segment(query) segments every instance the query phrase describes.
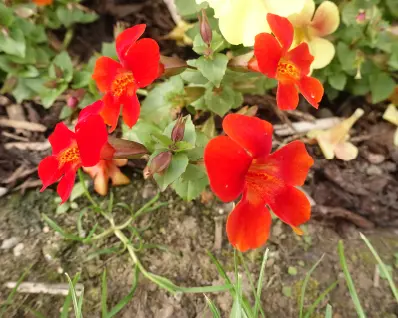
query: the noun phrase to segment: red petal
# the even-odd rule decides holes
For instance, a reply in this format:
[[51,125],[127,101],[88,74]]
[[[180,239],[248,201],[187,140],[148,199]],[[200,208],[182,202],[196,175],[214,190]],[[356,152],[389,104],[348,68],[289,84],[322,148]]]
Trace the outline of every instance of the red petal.
[[275,152],[266,158],[263,163],[259,160],[252,164],[255,168],[258,164],[266,174],[271,175],[283,180],[288,185],[295,186],[299,186],[303,185],[307,176],[308,172],[314,161],[309,155],[303,142],[299,141],[293,141]]
[[293,83],[285,83],[279,82],[278,84],[276,100],[277,100],[277,106],[282,110],[293,110],[297,108],[299,100],[298,91],[295,84]]
[[102,100],[97,100],[97,101],[87,106],[79,112],[78,121],[79,122],[85,121],[89,116],[95,115],[99,115],[104,105]]
[[75,140],[75,133],[68,129],[66,125],[62,122],[57,124],[53,133],[48,138],[50,143],[52,147],[52,151],[53,155],[57,155],[58,154],[65,149],[71,146],[71,145]]
[[243,198],[229,215],[226,227],[227,235],[229,240],[232,245],[242,252],[260,247],[267,241],[269,234],[271,222],[271,217],[269,212],[265,205],[266,204],[255,205]]
[[116,49],[119,59],[123,64],[124,62],[124,57],[126,53],[126,52],[130,47],[132,45],[137,41],[139,37],[141,37],[144,32],[146,28],[146,24],[139,24],[125,30],[118,35],[116,39]]
[[124,70],[121,64],[108,57],[101,57],[97,59],[92,77],[96,83],[98,88],[102,92],[106,92],[111,90],[112,83],[116,76],[120,72]]
[[132,46],[129,49],[126,53],[125,58],[123,62],[126,68],[132,71],[134,78],[136,82],[139,87],[144,87],[150,84],[158,77],[159,73],[159,66],[160,56],[159,47],[156,41],[152,39],[146,38],[138,41]]
[[302,224],[306,222],[310,219],[311,209],[310,204],[307,198],[303,192],[293,187],[288,186],[276,196],[268,203],[275,214],[284,222],[295,228]]
[[271,78],[275,78],[277,70],[278,64],[282,56],[282,50],[280,45],[276,39],[271,34],[265,33],[259,33],[255,38],[254,50],[254,54],[257,60],[258,67],[262,73]]
[[69,169],[62,178],[59,183],[57,187],[57,192],[61,198],[62,200],[61,204],[63,203],[69,198],[73,188],[75,179],[76,173],[75,169]]
[[245,150],[230,138],[226,136],[220,136],[211,140],[207,145],[204,152],[204,160],[209,178],[211,188],[222,201],[227,202],[234,200],[240,195],[243,190],[245,183],[245,177],[252,160]]
[[312,77],[308,77],[304,76],[306,77],[301,78],[298,84],[300,92],[311,105],[317,109],[319,107],[319,103],[322,99],[324,93],[324,89],[322,83],[317,79]]
[[140,113],[140,104],[136,94],[132,95],[134,96],[126,96],[121,99],[123,106],[122,116],[123,116],[124,123],[130,128],[135,125],[138,120]]
[[287,53],[286,58],[295,64],[295,66],[299,68],[301,76],[306,75],[310,72],[310,68],[311,64],[314,60],[314,57],[310,54],[308,46],[308,44],[304,42],[299,45]]
[[121,105],[119,101],[109,93],[104,95],[103,99],[104,105],[101,111],[101,115],[104,121],[107,125],[111,126],[110,131],[110,133],[114,131],[117,125],[120,112]]
[[38,170],[38,174],[43,184],[43,185],[40,191],[44,191],[48,186],[56,182],[61,176],[61,172],[59,169],[59,163],[55,156],[49,156],[45,158],[39,163]]
[[294,32],[293,26],[287,18],[279,16],[274,14],[268,13],[267,16],[267,21],[270,27],[272,32],[275,36],[281,45],[284,53],[288,50],[292,44]]
[[272,139],[273,127],[269,122],[262,120],[256,117],[252,117],[239,114],[229,114],[224,119],[223,124],[223,128],[226,134],[234,141],[249,152],[255,158],[266,156],[270,153],[272,146]]
[[96,165],[99,162],[100,158],[101,151],[106,142],[107,142],[108,136],[107,130],[103,120],[100,115],[92,115],[83,122],[79,122],[76,127],[76,138],[79,149],[80,156],[82,165],[88,167]]

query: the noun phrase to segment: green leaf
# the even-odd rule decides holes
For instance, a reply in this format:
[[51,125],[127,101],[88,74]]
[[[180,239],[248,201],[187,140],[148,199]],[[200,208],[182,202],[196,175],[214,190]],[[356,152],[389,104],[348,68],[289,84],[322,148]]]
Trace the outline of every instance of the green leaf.
[[[65,81],[69,83],[72,80],[73,76],[73,64],[71,59],[69,55],[66,51],[63,51],[56,56],[53,61],[53,64],[57,66],[63,71],[63,75],[62,77]],[[57,75],[51,71],[49,74],[51,78],[57,78]]]
[[[184,136],[182,140],[192,145],[195,145],[196,141],[196,131],[190,115],[187,115],[186,118],[185,123],[185,127]],[[163,132],[163,135],[170,137],[173,129],[177,121],[178,120],[175,120],[167,126]]]
[[396,0],[386,0],[386,4],[391,14],[392,15],[396,18],[398,18],[398,6]]
[[390,77],[387,73],[381,72],[379,73],[369,77],[371,96],[372,94],[372,103],[377,103],[382,101],[389,97],[391,95],[395,88],[396,84],[393,78]]
[[69,199],[71,203],[72,202],[74,201],[78,198],[82,196],[85,192],[85,188],[87,188],[89,184],[89,181],[85,181],[84,184],[83,184],[79,182],[75,184],[73,188]]
[[71,234],[67,233],[54,221],[44,214],[42,214],[42,217],[45,222],[54,230],[60,234],[64,239],[67,239],[81,241],[81,238],[78,236]]
[[8,27],[11,25],[14,20],[13,10],[12,9],[7,7],[2,3],[0,3],[0,25],[3,26]]
[[191,201],[200,195],[200,194],[206,187],[209,183],[208,180],[207,175],[204,170],[200,167],[192,164],[188,164],[186,170],[172,185],[173,188],[177,193],[180,197],[187,201]]
[[173,143],[169,136],[164,136],[166,135],[160,133],[156,131],[155,130],[152,134],[152,136],[157,143],[161,143],[163,147],[167,147],[171,145]]
[[292,276],[296,276],[297,274],[297,268],[293,266],[289,266],[288,269],[288,274]]
[[176,6],[178,13],[182,16],[187,16],[192,15],[199,11],[200,10],[200,6],[197,4],[195,0],[175,0],[174,2]]
[[329,304],[328,303],[326,307],[325,318],[332,318],[332,312],[333,314],[332,306]]
[[[202,73],[197,70],[192,69],[188,68],[183,72],[180,75],[183,80],[191,84],[204,85],[208,83],[207,77],[206,79],[202,74]],[[187,63],[188,65],[196,68],[196,64],[197,60],[188,60]]]
[[115,42],[112,42],[110,43],[105,42],[102,44],[101,55],[116,59],[117,57],[116,47]]
[[29,99],[34,96],[34,92],[27,86],[26,82],[27,81],[23,79],[19,79],[17,85],[13,91],[12,90],[12,94],[15,98],[17,102],[17,103],[21,103],[24,99],[25,100]]
[[68,84],[64,83],[61,83],[57,88],[53,89],[43,88],[43,90],[39,93],[43,106],[43,107],[48,108],[52,106],[57,98],[68,88]]
[[74,89],[82,88],[86,88],[88,86],[91,79],[91,72],[85,71],[81,71],[79,72],[75,72],[73,76],[72,87]]
[[58,6],[57,10],[56,11],[56,15],[59,20],[66,28],[70,28],[73,24],[78,23],[90,23],[96,20],[98,17],[96,14],[92,13],[86,13],[75,7],[71,9],[70,9],[66,6]]
[[0,33],[0,51],[2,51],[8,54],[17,56],[23,58],[25,57],[26,49],[25,37],[23,33],[20,29],[16,28],[17,29],[12,29],[10,30],[8,35],[6,35],[1,32]]
[[184,84],[180,76],[176,76],[172,77],[167,81],[163,83],[158,85],[152,90],[149,93],[142,104],[140,117],[144,120],[150,122],[157,124],[162,127],[165,127],[170,121],[173,108],[178,107],[185,106],[183,105],[177,105],[175,102],[175,97],[181,95],[185,95],[184,88]]
[[37,68],[32,65],[27,65],[24,69],[17,72],[17,75],[24,78],[34,78],[39,76],[39,72]]
[[221,316],[216,306],[210,298],[209,298],[205,295],[204,295],[208,306],[211,312],[212,312],[213,318],[221,318]]
[[177,152],[185,151],[193,149],[194,147],[193,145],[187,142],[183,141],[180,141],[175,144],[176,148],[174,151]]
[[228,62],[228,59],[226,55],[220,53],[216,53],[212,58],[203,56],[199,57],[197,61],[196,65],[198,69],[202,74],[205,77],[217,87],[219,87],[222,79],[225,74]]
[[204,99],[206,104],[209,109],[221,117],[225,115],[231,108],[235,108],[241,105],[243,101],[243,96],[241,93],[234,91],[232,87],[228,86],[223,86],[219,89],[215,89],[211,87],[207,89],[205,95]]
[[344,88],[347,82],[347,76],[342,72],[337,72],[339,73],[335,73],[328,77],[328,81],[331,86],[337,90],[342,91]]
[[[210,49],[211,47],[213,53],[216,53],[221,51],[227,47],[228,47],[228,44],[224,39],[218,32],[214,31],[212,31],[212,41],[210,44]],[[193,49],[197,54],[202,55],[207,51],[208,47],[206,43],[205,44],[200,34],[197,34],[194,39],[193,44]]]
[[123,137],[125,139],[137,142],[145,145],[145,147],[152,151],[154,150],[156,142],[154,140],[152,136],[156,133],[157,134],[163,134],[159,127],[149,122],[144,121],[141,119],[139,119],[136,125],[135,125],[130,129],[127,125],[122,125]]
[[356,24],[356,18],[358,14],[358,12],[360,8],[356,3],[356,1],[353,1],[346,3],[343,8],[341,14],[343,23],[348,26],[355,24]]
[[181,153],[176,153],[178,154],[173,155],[172,161],[166,171],[162,174],[156,174],[155,173],[154,178],[159,186],[160,190],[163,191],[172,183],[184,173],[187,167],[188,163],[188,158],[185,154]]
[[354,70],[356,66],[355,67],[356,54],[355,50],[352,50],[348,45],[343,42],[339,42],[336,48],[337,52],[337,56],[343,70],[348,71]]

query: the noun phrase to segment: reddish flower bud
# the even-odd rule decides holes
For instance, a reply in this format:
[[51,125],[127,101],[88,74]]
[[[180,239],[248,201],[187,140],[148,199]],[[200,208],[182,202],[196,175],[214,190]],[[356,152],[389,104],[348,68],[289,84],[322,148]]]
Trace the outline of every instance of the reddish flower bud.
[[67,106],[73,109],[76,108],[79,102],[79,100],[74,96],[69,96],[67,100]]
[[161,173],[165,171],[168,167],[170,164],[172,159],[172,155],[171,151],[164,151],[155,156],[150,162],[148,166],[144,169],[144,178],[146,179],[156,173]]
[[200,33],[203,40],[208,46],[210,46],[212,39],[212,31],[207,17],[206,12],[203,8],[201,11],[201,16],[199,16],[199,23]]
[[174,126],[171,134],[171,138],[173,142],[178,142],[183,140],[185,131],[185,126],[186,118],[180,116],[177,120],[175,126]]

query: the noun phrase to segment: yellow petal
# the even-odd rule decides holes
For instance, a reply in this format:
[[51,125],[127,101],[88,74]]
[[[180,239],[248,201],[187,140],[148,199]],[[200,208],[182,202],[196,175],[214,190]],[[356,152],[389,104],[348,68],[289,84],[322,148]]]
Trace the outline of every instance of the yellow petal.
[[314,37],[308,42],[310,53],[314,56],[314,60],[310,67],[313,69],[319,69],[323,68],[329,64],[332,60],[335,54],[335,48],[333,44],[329,41],[325,39],[318,37]]
[[323,1],[317,9],[311,24],[312,30],[313,28],[314,35],[319,36],[325,36],[330,34],[334,32],[338,28],[340,21],[339,11],[336,4],[330,1]]
[[387,108],[383,115],[383,119],[387,120],[388,121],[397,126],[398,126],[398,108],[394,104],[390,104]]
[[121,185],[125,185],[130,183],[130,179],[120,171],[120,170],[112,161],[112,164],[108,164],[108,169],[109,177],[110,177],[112,181],[112,185],[116,185],[114,186]]
[[358,154],[358,149],[356,146],[349,142],[344,142],[336,145],[335,150],[335,154],[336,158],[347,161],[352,160],[357,158]]
[[304,5],[303,9],[298,13],[290,15],[288,18],[295,28],[301,28],[306,26],[310,24],[315,11],[315,4],[314,0],[307,0]]
[[[349,157],[356,153],[350,145],[346,145],[349,138],[348,132],[354,124],[364,113],[363,109],[358,108],[353,115],[330,129],[322,131],[311,132],[307,135],[310,135],[316,139],[326,159],[333,159],[335,155],[342,157],[339,159],[348,160],[352,160],[343,158],[351,158]],[[345,144],[343,146],[341,149],[341,144]]]
[[191,24],[190,24],[182,20],[181,20],[172,31],[162,38],[176,41],[178,45],[182,46],[186,45],[190,45],[193,43],[192,39],[187,36],[186,32],[195,25]]
[[284,17],[288,17],[288,16],[296,13],[300,13],[302,10],[305,4],[306,0],[263,0],[265,3],[267,11],[271,13],[279,15]]
[[233,2],[233,3],[228,14],[219,17],[219,25],[221,33],[228,42],[235,45],[242,44],[245,46],[253,46],[255,37],[258,34],[264,32],[271,32],[266,21],[266,16],[267,12],[263,0],[238,0]]

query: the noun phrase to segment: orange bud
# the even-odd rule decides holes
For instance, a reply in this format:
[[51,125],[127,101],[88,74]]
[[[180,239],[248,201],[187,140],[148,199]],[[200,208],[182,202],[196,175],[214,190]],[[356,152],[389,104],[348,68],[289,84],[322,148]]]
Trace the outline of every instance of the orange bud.
[[206,12],[203,8],[201,11],[201,16],[199,16],[199,23],[200,33],[203,40],[208,46],[210,46],[212,39],[212,31],[207,17]]
[[186,118],[180,116],[177,120],[175,126],[174,126],[171,134],[171,138],[173,142],[178,142],[183,140],[185,131],[185,126]]

